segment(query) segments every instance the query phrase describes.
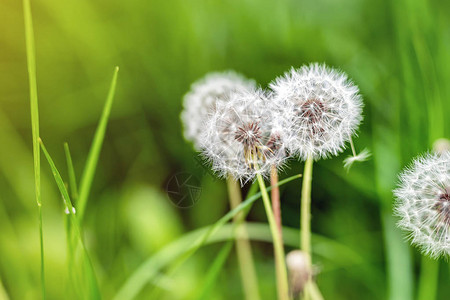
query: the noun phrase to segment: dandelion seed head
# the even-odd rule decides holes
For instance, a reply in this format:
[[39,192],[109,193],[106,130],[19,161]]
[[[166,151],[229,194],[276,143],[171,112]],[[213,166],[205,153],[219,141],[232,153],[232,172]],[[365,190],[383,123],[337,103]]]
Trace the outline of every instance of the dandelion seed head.
[[265,175],[269,174],[271,166],[281,167],[286,159],[284,146],[281,133],[276,126],[276,121],[277,110],[264,91],[259,88],[252,91],[240,91],[231,93],[226,101],[218,101],[208,120],[203,127],[203,131],[200,137],[202,153],[212,164],[212,168],[219,176],[224,177],[230,175],[244,183],[251,179],[257,174]]
[[311,64],[297,69],[293,68],[270,84],[270,86],[274,93],[274,99],[283,109],[284,127],[287,133],[286,139],[289,143],[286,148],[304,160],[310,156],[316,159],[325,158],[343,151],[345,144],[356,131],[362,119],[362,101],[358,87],[349,80],[346,74],[327,67],[327,65]]
[[408,232],[408,236],[413,244],[419,247],[424,253],[433,257],[437,257],[450,254],[450,151],[442,153],[430,154],[417,158],[410,167],[405,170],[400,176],[400,183],[398,188],[394,192],[396,197],[395,212],[400,218],[398,226]]
[[249,90],[254,89],[256,85],[254,81],[247,79],[243,76],[233,71],[226,71],[224,72],[218,72],[210,73],[192,84],[189,92],[184,96],[183,103],[183,110],[180,116],[184,127],[184,135],[186,139],[192,142],[197,150],[200,148],[199,137],[203,128],[204,123],[208,115],[214,109],[216,101],[225,101],[230,93],[241,90]]

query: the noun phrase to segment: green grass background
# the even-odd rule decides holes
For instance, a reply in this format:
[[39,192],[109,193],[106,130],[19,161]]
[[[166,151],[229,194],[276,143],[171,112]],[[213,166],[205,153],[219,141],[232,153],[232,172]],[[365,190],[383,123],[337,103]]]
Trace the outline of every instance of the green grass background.
[[[317,240],[315,260],[322,272],[318,277],[318,283],[326,299],[433,299],[433,285],[438,285],[436,299],[444,299],[450,293],[448,260],[440,260],[438,283],[433,282],[433,275],[423,277],[430,282],[418,293],[420,270],[433,270],[435,264],[422,258],[395,227],[395,218],[391,217],[392,189],[397,181],[396,174],[418,154],[429,150],[435,138],[449,137],[450,91],[450,3],[443,1],[407,0],[391,1],[348,0],[342,1],[195,0],[139,1],[35,0],[31,2],[35,37],[41,136],[65,180],[69,180],[62,143],[69,142],[76,175],[80,178],[106,97],[114,67],[121,66],[115,98],[83,225],[84,241],[95,269],[101,293],[106,300],[114,297],[122,285],[141,264],[164,246],[192,230],[214,223],[228,211],[225,183],[209,175],[196,161],[196,154],[183,138],[179,118],[182,97],[191,83],[209,71],[234,69],[258,81],[263,87],[290,67],[318,61],[343,69],[359,85],[365,102],[365,119],[355,143],[358,150],[367,147],[374,153],[371,161],[354,166],[348,175],[342,168],[342,159],[350,153],[315,164],[313,181],[312,228],[314,233],[339,243],[341,252],[335,250],[329,240]],[[0,298],[35,299],[40,297],[40,261],[38,219],[35,198],[28,80],[22,2],[15,0],[0,1]],[[47,297],[51,299],[77,298],[72,292],[68,270],[63,204],[48,164],[42,159],[42,193]],[[204,247],[173,272],[163,272],[137,295],[141,299],[195,299],[205,284],[205,276],[224,243]],[[198,205],[182,211],[171,205],[165,192],[166,180],[179,171],[191,172],[201,181],[202,193]],[[219,274],[217,282],[208,292],[208,299],[239,299],[242,294],[235,254],[232,250]],[[270,300],[275,296],[272,248],[268,242],[254,242],[254,249],[262,294]],[[300,180],[282,186],[282,209],[284,226],[298,228],[299,218]],[[249,221],[267,222],[261,201],[257,201],[250,212]],[[293,161],[281,178],[301,172],[303,164]]]

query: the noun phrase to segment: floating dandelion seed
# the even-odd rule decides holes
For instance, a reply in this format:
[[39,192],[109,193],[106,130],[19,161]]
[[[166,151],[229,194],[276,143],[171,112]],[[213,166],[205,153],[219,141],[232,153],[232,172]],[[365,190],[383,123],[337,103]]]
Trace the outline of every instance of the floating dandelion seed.
[[400,176],[400,183],[398,188],[394,192],[396,197],[395,212],[400,218],[399,227],[407,231],[412,243],[418,246],[424,253],[434,257],[450,254],[450,151],[439,154],[428,154],[415,160],[410,168],[407,168]]
[[186,139],[192,141],[197,151],[200,147],[199,137],[206,119],[208,115],[215,106],[216,101],[225,100],[230,93],[241,90],[250,90],[255,88],[255,82],[246,78],[239,74],[232,71],[211,73],[192,84],[189,92],[184,96],[183,103],[183,110],[181,114],[181,119],[184,126],[184,135]]
[[285,149],[275,122],[277,114],[277,109],[262,90],[256,89],[252,91],[241,91],[230,94],[227,100],[217,102],[214,111],[205,124],[200,139],[204,156],[212,162],[213,170],[223,177],[230,175],[244,183],[251,179],[258,173],[266,176],[270,171],[271,166],[280,167],[285,159]]
[[348,172],[353,164],[356,162],[362,162],[366,161],[370,158],[371,154],[369,150],[367,149],[365,149],[360,152],[360,153],[349,156],[345,159],[344,160],[344,167],[347,171]]
[[355,132],[362,119],[362,102],[358,87],[351,82],[345,74],[329,68],[324,65],[312,64],[297,69],[293,69],[269,84],[274,93],[274,101],[284,108],[284,114],[287,148],[293,153],[304,159],[311,157],[315,159],[324,158],[332,155],[336,155],[345,148],[345,144]]

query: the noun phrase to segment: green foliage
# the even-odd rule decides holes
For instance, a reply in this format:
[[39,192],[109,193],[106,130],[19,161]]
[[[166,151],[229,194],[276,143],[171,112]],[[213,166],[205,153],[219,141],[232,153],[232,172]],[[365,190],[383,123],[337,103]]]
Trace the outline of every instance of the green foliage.
[[[398,172],[417,154],[427,151],[436,138],[449,136],[450,82],[449,4],[443,1],[406,0],[394,1],[347,0],[343,1],[277,1],[261,0],[227,1],[208,0],[128,1],[47,0],[29,1],[0,1],[0,141],[0,260],[0,297],[15,299],[38,299],[41,294],[39,221],[34,192],[42,196],[43,239],[47,298],[52,299],[82,298],[87,295],[112,299],[147,261],[155,277],[145,277],[134,293],[143,300],[157,294],[159,299],[186,299],[207,293],[210,299],[241,299],[238,267],[232,250],[225,262],[223,245],[232,235],[232,227],[224,221],[211,237],[222,244],[200,247],[196,244],[212,227],[203,228],[230,216],[227,207],[225,183],[206,172],[191,147],[183,140],[179,117],[182,97],[193,81],[209,71],[235,69],[255,79],[263,86],[292,66],[317,61],[341,68],[359,85],[365,102],[365,119],[355,143],[357,150],[369,147],[374,159],[354,166],[347,175],[341,162],[350,152],[315,164],[312,186],[313,261],[319,263],[318,284],[326,299],[433,299],[446,299],[450,275],[447,261],[431,264],[406,242],[402,233],[396,229],[391,206]],[[262,294],[270,298],[275,292],[272,247],[267,225],[249,223]],[[179,171],[188,171],[198,178],[203,188],[199,204],[185,211],[173,206],[166,195],[166,181]],[[285,243],[288,251],[298,247],[300,183],[295,179],[281,188]],[[54,164],[40,172],[38,136],[45,140]],[[105,71],[117,65],[121,66],[120,82],[111,107],[116,84],[105,81]],[[250,221],[266,221],[263,204],[259,201],[248,207]],[[300,173],[304,166],[293,161],[280,178],[285,178]],[[65,215],[60,192],[76,206],[77,214]],[[83,276],[82,271],[94,269],[96,275]],[[63,151],[61,147],[67,140],[71,146]],[[76,174],[80,175],[81,184],[77,187]],[[105,105],[104,96],[109,87],[110,91]]]

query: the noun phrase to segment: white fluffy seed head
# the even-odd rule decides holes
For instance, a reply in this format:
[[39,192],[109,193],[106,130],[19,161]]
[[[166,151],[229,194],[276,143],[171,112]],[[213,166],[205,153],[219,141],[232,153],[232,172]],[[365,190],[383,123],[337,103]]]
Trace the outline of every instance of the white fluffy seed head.
[[427,154],[416,159],[411,166],[404,171],[400,176],[400,183],[398,188],[394,192],[396,197],[395,212],[400,218],[398,226],[408,232],[408,236],[413,244],[419,247],[424,253],[433,257],[437,257],[450,254],[450,151],[439,154]]
[[226,101],[218,101],[208,120],[203,127],[203,131],[200,137],[202,153],[212,164],[212,168],[222,178],[230,175],[244,183],[252,179],[258,174],[265,176],[269,173],[272,166],[281,167],[285,159],[285,149],[280,128],[276,126],[276,120],[279,113],[265,92],[260,89],[255,89],[251,91],[242,91],[231,93]]
[[293,68],[270,84],[271,88],[274,92],[274,100],[284,108],[284,119],[287,137],[286,138],[288,149],[302,159],[306,159],[310,156],[315,159],[325,158],[332,155],[336,155],[344,150],[345,144],[356,131],[362,119],[362,101],[358,87],[349,80],[346,74],[316,63],[296,69]]
[[192,84],[189,92],[184,96],[183,103],[183,110],[181,114],[181,119],[184,126],[184,135],[186,139],[192,142],[197,150],[200,148],[199,139],[203,124],[205,122],[208,115],[215,106],[216,101],[221,101],[226,100],[228,95],[233,92],[241,90],[249,90],[254,89],[256,85],[253,80],[247,79],[243,76],[233,71],[227,71],[223,72],[218,72],[210,73]]

